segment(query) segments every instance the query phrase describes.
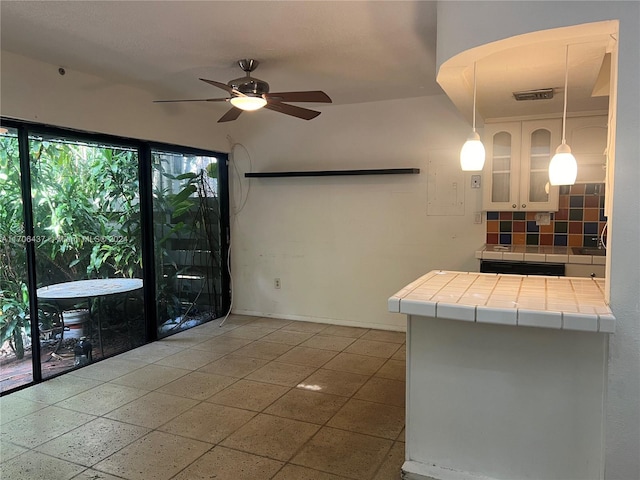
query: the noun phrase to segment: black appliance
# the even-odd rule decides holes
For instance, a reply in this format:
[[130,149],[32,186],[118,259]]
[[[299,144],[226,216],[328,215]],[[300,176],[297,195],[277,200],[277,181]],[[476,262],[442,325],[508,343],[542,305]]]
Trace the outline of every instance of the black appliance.
[[491,260],[481,260],[480,273],[497,273],[508,274],[531,275],[561,276],[565,276],[565,264],[547,263],[519,262],[493,261]]

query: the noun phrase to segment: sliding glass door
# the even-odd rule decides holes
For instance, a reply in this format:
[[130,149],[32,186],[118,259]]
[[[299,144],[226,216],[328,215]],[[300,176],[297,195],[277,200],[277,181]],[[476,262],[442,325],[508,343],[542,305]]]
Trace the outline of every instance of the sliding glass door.
[[223,267],[226,267],[222,252],[221,231],[221,216],[219,182],[219,158],[205,155],[185,154],[168,151],[154,150],[152,154],[153,176],[153,199],[157,321],[158,335],[162,337],[224,315],[226,306],[223,307]]
[[41,354],[41,368],[43,377],[141,345],[145,342],[142,296],[142,254],[137,150],[120,146],[75,140],[65,137],[46,135],[31,135],[29,139],[31,183],[36,260],[36,271]]
[[65,130],[3,119],[0,137],[0,393],[77,368],[224,315],[230,304],[229,278],[227,269],[228,215],[226,155],[188,148]]
[[9,128],[0,133],[0,392],[32,382],[33,376],[31,365],[32,344],[31,333],[31,323],[29,313],[29,294],[27,286],[27,276],[24,217],[22,197],[19,149],[17,133],[16,129]]

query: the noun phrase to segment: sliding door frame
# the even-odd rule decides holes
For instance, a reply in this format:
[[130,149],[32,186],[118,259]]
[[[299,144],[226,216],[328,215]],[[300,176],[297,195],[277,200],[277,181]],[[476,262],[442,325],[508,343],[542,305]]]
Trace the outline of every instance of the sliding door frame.
[[[29,135],[59,136],[68,139],[128,148],[137,151],[140,210],[142,234],[143,288],[145,332],[145,344],[158,340],[156,298],[156,283],[154,253],[153,184],[152,151],[158,150],[181,154],[215,157],[218,161],[218,191],[220,206],[220,253],[226,267],[229,259],[230,229],[228,171],[228,154],[211,150],[157,142],[153,142],[59,127],[0,117],[0,121],[3,127],[13,128],[17,129],[20,160],[24,228],[26,238],[34,237],[34,229],[31,193],[31,177],[29,151]],[[29,296],[29,311],[32,319],[38,319],[36,288],[37,290],[35,243],[25,242],[26,254],[27,284]],[[32,367],[33,378],[31,382],[1,393],[0,396],[19,390],[66,373],[66,371],[43,379],[40,361],[40,353],[39,334],[37,321],[31,321]],[[231,306],[231,286],[228,268],[221,268],[222,300],[222,311],[227,312]]]

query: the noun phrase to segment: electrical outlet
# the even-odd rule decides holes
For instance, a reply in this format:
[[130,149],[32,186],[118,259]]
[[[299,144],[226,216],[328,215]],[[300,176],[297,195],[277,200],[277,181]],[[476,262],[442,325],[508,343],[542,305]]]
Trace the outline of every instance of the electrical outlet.
[[274,278],[274,288],[276,289],[280,289],[281,287],[281,282],[280,278]]
[[535,217],[536,223],[536,225],[550,225],[550,213],[536,213]]
[[[471,178],[471,188],[480,188],[481,186],[481,175],[472,175]],[[475,222],[478,223],[480,222]]]

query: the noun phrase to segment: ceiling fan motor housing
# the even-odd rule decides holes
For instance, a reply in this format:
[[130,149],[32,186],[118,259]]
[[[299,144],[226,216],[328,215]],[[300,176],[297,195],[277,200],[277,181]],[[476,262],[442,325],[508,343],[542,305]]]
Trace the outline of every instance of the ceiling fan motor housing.
[[260,96],[269,92],[269,84],[262,80],[246,76],[229,81],[228,84],[230,87],[246,95]]
[[246,72],[246,76],[229,81],[228,85],[232,88],[246,95],[253,96],[261,96],[269,92],[269,84],[266,82],[250,76],[251,72],[256,69],[259,64],[258,60],[250,59],[241,59],[237,63],[243,71]]
[[287,102],[308,102],[331,103],[330,97],[321,91],[301,91],[274,93],[269,94],[269,84],[262,80],[251,77],[251,73],[259,64],[258,60],[248,59],[238,60],[238,65],[246,73],[245,77],[234,79],[226,83],[201,78],[199,79],[228,93],[230,97],[224,98],[214,98],[179,100],[158,100],[158,102],[184,102],[188,101],[217,102],[230,102],[232,106],[217,122],[225,122],[236,120],[243,111],[252,111],[264,108],[305,120],[310,120],[318,116],[321,112],[288,104]]

